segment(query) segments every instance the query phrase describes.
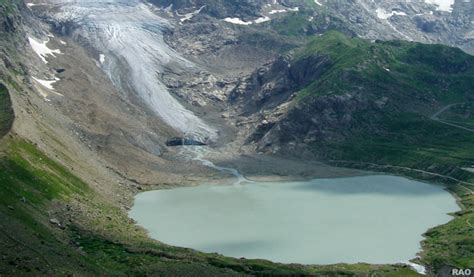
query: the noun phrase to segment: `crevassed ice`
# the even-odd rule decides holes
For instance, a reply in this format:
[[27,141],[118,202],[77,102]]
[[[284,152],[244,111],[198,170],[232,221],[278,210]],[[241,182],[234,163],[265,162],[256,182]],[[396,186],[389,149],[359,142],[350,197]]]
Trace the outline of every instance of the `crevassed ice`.
[[[78,31],[82,37],[86,38],[91,44],[109,58],[116,57],[126,61],[129,73],[123,76],[133,89],[164,122],[179,131],[205,138],[216,139],[217,131],[199,118],[192,112],[188,110],[175,99],[158,79],[156,75],[164,72],[164,66],[172,62],[177,66],[184,69],[191,69],[195,66],[185,59],[168,46],[163,39],[163,29],[170,24],[164,19],[156,15],[149,6],[137,0],[122,1],[118,0],[101,0],[97,1],[79,0],[75,1],[69,0],[48,0],[49,4],[57,6],[60,11],[53,15],[56,19],[64,21],[68,20],[76,23],[79,27]],[[116,86],[121,88],[121,78],[116,77],[117,73],[123,72],[115,62],[104,63],[102,67]]]

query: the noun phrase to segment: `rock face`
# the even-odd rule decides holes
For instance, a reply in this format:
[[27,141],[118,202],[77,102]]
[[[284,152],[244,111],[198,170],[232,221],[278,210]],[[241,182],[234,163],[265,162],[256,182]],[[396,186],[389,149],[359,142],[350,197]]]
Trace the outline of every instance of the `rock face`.
[[453,5],[453,13],[457,14],[458,15],[462,15],[469,16],[471,19],[474,18],[474,2],[470,0],[455,0],[454,4]]
[[12,126],[14,117],[14,113],[12,107],[11,100],[7,89],[4,85],[0,83],[0,138],[4,136],[4,135],[8,133]]
[[[473,12],[473,1],[456,0],[452,8],[434,5],[422,0],[416,1],[384,1],[378,0],[336,1],[322,0],[317,2],[289,0],[283,1],[250,1],[192,0],[175,1],[161,0],[152,1],[159,6],[164,7],[168,6],[176,11],[176,15],[191,12],[204,6],[201,13],[219,19],[228,18],[238,18],[245,21],[250,21],[262,17],[270,16],[270,25],[278,24],[273,22],[273,15],[279,15],[274,11],[288,8],[298,8],[299,15],[284,21],[288,29],[299,25],[298,33],[308,35],[321,33],[328,29],[336,29],[347,33],[351,32],[368,39],[395,39],[410,40],[428,43],[439,43],[460,47],[469,53],[474,53]],[[270,9],[274,12],[269,14]]]
[[[338,61],[327,55],[312,54],[300,59],[294,56],[298,50],[287,52],[300,46],[315,35],[320,35],[330,30],[338,30],[350,36],[360,37],[370,41],[389,40],[400,40],[442,44],[459,47],[469,53],[474,53],[473,3],[460,0],[456,0],[452,8],[431,4],[426,1],[388,1],[374,0],[336,1],[322,0],[317,3],[310,1],[211,1],[154,1],[159,7],[168,7],[171,16],[177,19],[176,27],[166,36],[167,41],[176,49],[218,71],[241,75],[231,90],[234,78],[229,78],[228,85],[219,95],[219,100],[223,102],[228,95],[228,111],[222,117],[239,127],[248,145],[256,145],[258,151],[276,151],[319,143],[344,141],[352,134],[365,131],[383,135],[387,128],[381,124],[384,114],[417,111],[416,107],[404,103],[400,109],[401,100],[419,104],[418,110],[426,111],[440,104],[439,98],[429,93],[418,94],[412,99],[399,90],[399,95],[390,91],[396,85],[392,84],[381,89],[382,93],[377,93],[372,83],[365,83],[367,76],[360,76],[361,68],[368,66],[363,62],[356,66],[339,70],[336,77],[331,75],[331,80],[340,84],[348,84],[348,88],[333,87],[327,84],[321,87],[314,87],[315,80],[326,78]],[[379,74],[395,74],[385,59],[373,60],[367,56],[368,64],[375,63],[380,70]],[[176,86],[175,93],[190,102],[202,105],[198,99],[191,97],[199,94]],[[226,17],[239,19],[250,24],[223,22]],[[189,20],[183,20],[183,15],[204,7]],[[256,36],[260,39],[257,47],[248,47]],[[257,18],[268,18],[264,23],[255,23]],[[239,67],[237,60],[248,66]],[[215,73],[217,80],[223,77]],[[262,42],[262,38],[266,38],[266,45]],[[251,67],[259,68],[250,72]]]
[[[295,50],[316,36],[335,29],[349,35],[375,40],[382,39],[401,39],[428,42],[438,42],[459,46],[468,51],[470,43],[472,5],[457,1],[452,12],[440,10],[434,5],[419,1],[402,2],[361,0],[347,1],[248,0],[244,1],[204,0],[152,0],[152,5],[137,1],[114,1],[93,3],[85,1],[53,1],[56,6],[31,6],[31,10],[52,25],[52,30],[88,48],[98,66],[109,78],[118,92],[117,103],[126,103],[130,119],[137,119],[139,114],[150,121],[139,120],[142,124],[129,124],[139,128],[111,135],[109,129],[93,132],[78,129],[80,139],[87,141],[98,141],[101,148],[110,143],[116,136],[143,151],[157,156],[166,153],[165,143],[167,138],[179,135],[182,131],[199,133],[202,138],[213,137],[219,140],[222,127],[226,124],[244,129],[247,142],[270,146],[277,137],[286,143],[293,140],[275,131],[290,132],[292,120],[302,123],[294,133],[302,141],[313,141],[317,138],[343,139],[346,135],[320,126],[340,126],[351,130],[354,113],[366,109],[372,111],[390,106],[392,97],[385,95],[367,97],[361,93],[365,86],[355,86],[343,93],[331,91],[332,87],[316,88],[327,94],[317,98],[308,98],[306,104],[312,102],[318,111],[311,112],[312,108],[300,104],[300,96],[317,89],[310,86],[334,67],[335,60],[327,55],[314,54],[296,60]],[[357,83],[359,77],[350,70],[340,70],[337,83]],[[7,31],[14,27],[6,18],[3,25]],[[113,13],[125,14],[118,20]],[[66,75],[72,69],[68,69],[58,74]]]
[[169,7],[175,10],[190,10],[194,8],[199,8],[205,6],[202,12],[217,18],[236,17],[245,19],[249,19],[252,17],[258,16],[261,9],[264,5],[274,2],[270,0],[236,0],[181,0],[177,1],[171,0],[153,0],[150,2],[162,7]]
[[458,46],[469,52],[474,53],[473,43],[471,35],[468,34],[473,30],[472,21],[472,3],[467,3],[462,0],[457,0],[452,11],[449,11],[423,1],[368,1],[362,0],[360,1],[335,2],[329,1],[326,3],[334,13],[347,20],[346,21],[356,33],[362,37],[370,39],[397,39],[410,40],[428,43],[441,43],[453,46]]
[[328,57],[315,55],[301,61],[295,64],[291,64],[291,57],[287,56],[280,56],[257,70],[247,78],[242,79],[235,89],[231,92],[230,100],[234,105],[237,104],[242,107],[242,111],[246,114],[251,114],[259,111],[263,109],[270,109],[274,108],[280,104],[289,100],[295,92],[304,87],[317,78],[332,64]]
[[320,158],[325,158],[328,144],[344,143],[354,137],[363,137],[367,135],[382,137],[389,136],[392,128],[391,124],[408,115],[412,118],[425,118],[444,103],[445,94],[454,93],[449,97],[454,97],[460,101],[468,101],[472,95],[470,91],[456,85],[456,78],[462,78],[472,85],[474,80],[469,74],[474,71],[474,58],[457,49],[440,46],[433,46],[402,42],[378,42],[374,43],[356,38],[348,38],[339,33],[329,33],[317,39],[304,48],[287,57],[281,57],[257,70],[249,77],[243,79],[233,92],[231,100],[241,115],[252,119],[247,124],[247,144],[256,146],[256,150],[298,155],[305,149],[319,145],[318,151],[311,150]]

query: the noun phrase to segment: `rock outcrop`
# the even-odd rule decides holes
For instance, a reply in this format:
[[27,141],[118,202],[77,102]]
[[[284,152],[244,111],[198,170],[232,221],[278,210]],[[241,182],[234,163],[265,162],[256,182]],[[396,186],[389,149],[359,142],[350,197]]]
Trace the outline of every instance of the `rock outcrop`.
[[[247,144],[256,146],[259,151],[268,151],[278,153],[298,154],[305,149],[319,145],[319,149],[313,152],[321,158],[326,157],[326,145],[344,143],[354,137],[372,136],[381,137],[388,136],[391,131],[390,122],[409,114],[414,118],[425,118],[445,101],[443,94],[453,93],[459,99],[469,100],[472,95],[470,91],[456,85],[456,78],[463,78],[467,82],[473,81],[468,72],[474,71],[474,58],[457,49],[440,46],[431,46],[402,42],[380,42],[372,43],[356,38],[348,38],[336,33],[331,33],[317,39],[311,44],[287,57],[281,57],[254,72],[250,77],[243,79],[233,92],[230,100],[241,116],[252,118],[243,129],[247,134]],[[426,73],[418,66],[422,65],[430,69]]]

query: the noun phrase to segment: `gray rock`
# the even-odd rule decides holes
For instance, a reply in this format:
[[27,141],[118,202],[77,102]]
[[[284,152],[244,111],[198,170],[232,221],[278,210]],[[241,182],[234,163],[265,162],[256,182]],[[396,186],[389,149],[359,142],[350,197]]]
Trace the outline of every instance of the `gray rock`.
[[51,218],[49,221],[52,225],[56,225],[57,227],[61,227],[61,224],[59,220],[55,218]]

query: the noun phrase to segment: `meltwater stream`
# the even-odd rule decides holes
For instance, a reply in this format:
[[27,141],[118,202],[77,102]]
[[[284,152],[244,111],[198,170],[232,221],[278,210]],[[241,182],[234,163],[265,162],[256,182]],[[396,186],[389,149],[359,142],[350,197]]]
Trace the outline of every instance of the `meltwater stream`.
[[184,151],[186,151],[191,154],[191,159],[200,162],[205,166],[212,168],[222,173],[227,174],[234,176],[235,180],[232,184],[235,185],[240,185],[245,182],[251,183],[254,182],[248,179],[236,169],[227,167],[218,166],[209,160],[205,158],[206,152],[208,152],[208,149],[204,147],[194,147],[183,147]]
[[171,245],[193,248],[205,252],[217,252],[231,257],[260,258],[285,263],[323,264],[367,262],[365,263],[403,263],[415,258],[420,249],[422,234],[432,227],[446,223],[452,218],[447,214],[459,210],[454,198],[441,187],[399,177],[378,175],[372,176],[327,179],[318,179],[301,182],[256,182],[234,185],[213,186],[204,184],[200,186],[145,192],[136,196],[135,203],[129,215],[150,232],[151,237]]
[[[330,264],[344,262],[392,263],[405,262],[415,257],[420,248],[423,233],[431,227],[448,222],[451,218],[447,213],[459,210],[453,197],[440,187],[393,176],[371,176],[331,179],[319,179],[302,182],[249,182],[235,170],[216,166],[198,155],[193,158],[218,170],[235,175],[237,180],[233,186],[212,186],[204,184],[195,187],[146,192],[139,194],[129,215],[149,231],[152,237],[169,244],[192,248],[207,252],[216,252],[233,257],[262,258],[280,262],[291,262],[311,264]],[[172,97],[156,75],[164,72],[164,68],[171,65],[185,70],[195,66],[166,45],[163,40],[163,31],[169,23],[155,14],[152,7],[138,0],[52,0],[40,1],[32,0],[50,5],[55,20],[75,25],[74,36],[87,41],[100,55],[99,61],[102,68],[118,88],[131,87],[163,121],[179,131],[213,138],[217,132]]]

